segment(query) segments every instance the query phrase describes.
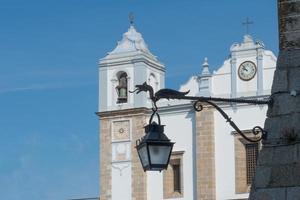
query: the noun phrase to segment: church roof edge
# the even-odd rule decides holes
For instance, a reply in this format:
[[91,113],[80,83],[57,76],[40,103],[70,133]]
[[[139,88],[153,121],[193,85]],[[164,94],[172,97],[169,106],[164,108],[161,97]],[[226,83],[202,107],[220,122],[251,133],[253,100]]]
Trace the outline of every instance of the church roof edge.
[[243,41],[241,43],[237,42],[233,43],[230,48],[230,50],[231,52],[236,51],[240,51],[253,49],[257,49],[262,48],[260,49],[265,49],[265,46],[263,42],[259,40],[254,40],[252,36],[248,34],[246,34],[245,36],[244,34]]

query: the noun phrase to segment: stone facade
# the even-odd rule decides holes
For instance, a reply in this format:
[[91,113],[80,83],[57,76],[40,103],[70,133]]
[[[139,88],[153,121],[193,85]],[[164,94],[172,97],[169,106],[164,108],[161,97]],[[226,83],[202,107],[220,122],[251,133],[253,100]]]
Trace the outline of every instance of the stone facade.
[[197,199],[206,200],[216,200],[215,181],[215,153],[214,148],[215,150],[214,137],[214,113],[213,109],[205,107],[201,112],[196,112],[196,128],[197,144],[196,148],[197,166]]
[[300,0],[278,0],[279,26],[280,51],[274,78],[272,90],[272,98],[274,102],[269,108],[265,124],[265,128],[269,134],[259,158],[255,180],[251,190],[250,199],[259,199],[290,200],[299,199],[300,189],[300,126],[299,122],[300,118],[300,97],[299,93],[300,83]]
[[247,184],[246,175],[247,177],[246,166],[246,152],[245,147],[242,141],[240,136],[235,135],[235,142],[234,140],[235,146],[235,191],[237,194],[250,192],[249,191],[250,189],[248,185]]
[[[133,142],[131,150],[132,150],[132,200],[147,200],[147,174],[144,172],[139,159],[135,146],[135,142]],[[132,140],[135,141],[145,135],[144,127],[146,124],[146,117],[143,113],[143,115],[133,117],[133,130],[134,134],[133,135]]]
[[100,153],[99,151],[100,159],[100,168],[101,186],[100,190],[101,192],[100,199],[103,200],[111,200],[111,148],[111,131],[110,120],[108,119],[100,119]]
[[[101,193],[100,200],[112,200],[112,193],[111,195],[112,188],[112,178],[111,174],[112,168],[112,136],[113,134],[112,127],[114,123],[116,126],[115,120],[126,119],[122,122],[126,125],[128,120],[132,120],[131,148],[131,158],[132,186],[132,200],[146,200],[147,198],[146,178],[146,174],[143,170],[135,147],[135,141],[143,136],[144,136],[144,127],[146,123],[146,117],[149,110],[141,108],[139,109],[131,109],[119,111],[103,112],[97,113],[100,118],[100,165],[101,187],[100,189]],[[120,128],[118,122],[116,128]]]
[[[175,198],[181,198],[184,196],[183,180],[183,172],[182,167],[183,169],[183,163],[182,159],[183,155],[184,152],[172,152],[168,169],[163,172],[163,195],[164,199]],[[180,165],[180,184],[181,182],[180,188],[180,192],[176,191],[174,191],[174,174],[172,166],[172,162],[174,162],[175,161],[179,163],[175,163]]]

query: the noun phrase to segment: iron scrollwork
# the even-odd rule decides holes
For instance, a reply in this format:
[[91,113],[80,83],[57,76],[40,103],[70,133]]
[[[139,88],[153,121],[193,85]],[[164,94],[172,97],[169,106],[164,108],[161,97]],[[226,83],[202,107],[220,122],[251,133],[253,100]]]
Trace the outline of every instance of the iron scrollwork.
[[267,139],[267,132],[263,128],[259,126],[255,126],[252,130],[254,137],[252,138],[247,137],[224,111],[221,107],[218,106],[215,102],[239,103],[255,104],[258,105],[262,105],[266,104],[269,105],[272,103],[272,99],[266,100],[258,100],[234,98],[220,98],[197,96],[186,96],[190,91],[182,92],[170,89],[161,89],[155,93],[152,87],[145,82],[141,85],[136,85],[136,89],[134,91],[130,91],[130,93],[136,92],[137,94],[141,92],[148,92],[153,105],[152,111],[153,111],[149,121],[150,123],[156,114],[160,122],[160,118],[158,112],[158,108],[156,103],[161,99],[175,99],[190,100],[194,101],[193,108],[198,112],[202,111],[203,107],[202,103],[206,103],[214,107],[224,118],[236,132],[240,135],[246,140],[250,142],[258,142]]

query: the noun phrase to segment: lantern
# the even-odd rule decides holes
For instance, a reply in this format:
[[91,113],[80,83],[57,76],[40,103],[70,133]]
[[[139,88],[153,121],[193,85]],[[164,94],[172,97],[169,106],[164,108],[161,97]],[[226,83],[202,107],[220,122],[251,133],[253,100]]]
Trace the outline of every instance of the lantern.
[[171,140],[164,134],[164,125],[157,124],[156,122],[152,122],[145,126],[145,131],[146,135],[142,138],[138,140],[137,139],[136,146],[140,160],[142,164],[144,171],[160,171],[164,169],[167,169],[170,157],[174,143],[169,141]]

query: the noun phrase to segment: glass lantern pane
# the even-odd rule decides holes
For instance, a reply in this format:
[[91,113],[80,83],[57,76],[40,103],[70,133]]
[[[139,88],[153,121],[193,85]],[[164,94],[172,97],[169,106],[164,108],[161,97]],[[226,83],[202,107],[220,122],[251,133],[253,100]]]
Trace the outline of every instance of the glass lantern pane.
[[145,145],[141,147],[138,151],[139,156],[141,160],[143,167],[148,166],[149,164],[149,159],[148,157],[147,146]]
[[150,154],[151,164],[155,164],[166,165],[168,161],[169,156],[171,152],[171,146],[163,146],[153,145],[149,145],[149,152]]

